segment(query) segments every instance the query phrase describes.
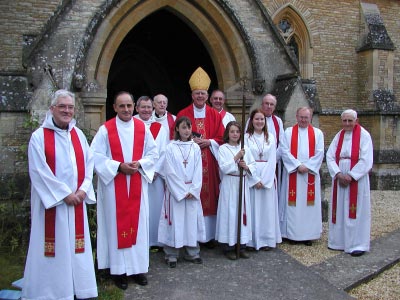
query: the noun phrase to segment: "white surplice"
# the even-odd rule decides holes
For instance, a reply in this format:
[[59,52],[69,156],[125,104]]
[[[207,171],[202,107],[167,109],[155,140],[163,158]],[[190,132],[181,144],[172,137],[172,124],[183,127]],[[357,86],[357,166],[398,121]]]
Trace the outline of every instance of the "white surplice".
[[[157,150],[160,158],[156,162],[155,167],[155,171],[157,175],[153,181],[148,186],[149,210],[149,246],[161,246],[158,241],[158,229],[161,212],[162,207],[164,198],[164,184],[165,186],[164,177],[164,166],[165,154],[166,148],[169,142],[169,139],[167,131],[164,126],[161,126],[160,130],[155,138],[155,142],[157,146]],[[135,115],[135,117],[143,121],[148,129],[150,129],[151,124],[155,122],[153,117],[146,121],[140,119],[139,115]]]
[[[282,242],[279,224],[278,203],[278,196],[276,186],[276,178],[275,174],[276,162],[276,148],[275,139],[273,135],[269,133],[267,142],[263,134],[254,133],[253,135],[245,134],[245,144],[250,149],[253,156],[256,160],[256,172],[248,180],[250,188],[250,196],[252,211],[252,239],[247,245],[253,247],[257,250],[266,246],[275,248],[277,243]],[[255,185],[261,181],[263,187],[256,190]]]
[[[233,146],[226,143],[219,147],[219,152],[218,163],[222,174],[217,215],[216,238],[220,243],[226,243],[233,247],[237,242],[237,233],[238,213],[240,174],[237,162],[235,162],[234,157],[241,149],[241,145]],[[245,151],[244,160],[249,168],[249,171],[243,171],[244,176],[242,188],[242,218],[241,227],[240,244],[246,244],[251,240],[252,236],[251,227],[252,227],[251,204],[250,200],[249,177],[256,172],[256,163],[248,147],[245,145]],[[246,213],[247,224],[243,225],[243,213]]]
[[[336,224],[332,224],[332,199],[331,197],[329,220],[328,247],[339,250],[343,250],[348,253],[358,250],[361,251],[369,251],[370,245],[371,211],[369,173],[373,165],[373,146],[370,134],[365,129],[361,127],[361,131],[359,160],[354,167],[350,170],[350,159],[340,159],[339,165],[336,163],[335,156],[339,138],[340,132],[335,136],[327,152],[326,158],[328,169],[332,179],[340,172],[344,174],[349,174],[354,180],[358,181],[357,206],[356,219],[349,219],[349,187],[343,187],[338,184],[337,193],[337,203]],[[352,132],[345,132],[340,157],[345,158],[351,157],[352,139]]]
[[[235,117],[230,113],[226,111],[225,114],[226,115],[222,118],[222,122],[225,128],[226,128],[226,125],[231,121],[236,121]],[[221,116],[221,112],[225,110],[222,110],[219,112]]]
[[[159,224],[159,230],[158,234],[160,243],[176,248],[180,248],[184,246],[196,247],[198,242],[204,242],[206,237],[205,232],[205,225],[200,197],[202,182],[202,164],[200,147],[192,141],[185,142],[179,141],[171,141],[166,150],[165,167],[165,177],[167,190]],[[191,199],[185,199],[185,196],[189,193],[195,197]]]
[[[152,115],[152,119],[157,122],[158,122],[164,127],[167,132],[167,141],[165,142],[169,143],[170,141],[170,130],[168,120],[168,114],[167,110],[163,116],[156,116],[155,110],[153,110]],[[171,114],[174,121],[175,123],[176,117],[176,116],[172,114]]]
[[[313,127],[315,135],[315,155],[309,158],[309,152],[308,129],[299,127],[298,134],[298,149],[297,160],[290,152],[291,140],[293,127],[285,129],[285,137],[280,143],[282,159],[284,165],[282,177],[281,193],[279,194],[281,206],[279,208],[281,233],[283,237],[296,241],[302,241],[319,239],[322,232],[321,192],[321,188],[319,170],[323,161],[324,151],[324,139],[322,131],[317,128]],[[315,198],[314,205],[307,206],[308,173],[301,174],[296,170],[301,164],[305,165],[315,177],[315,181],[311,183],[315,185]],[[288,206],[289,180],[289,174],[297,171],[297,177],[296,206]]]
[[[54,126],[51,113],[49,111],[42,126],[33,133],[29,143],[28,153],[29,171],[31,182],[31,233],[28,253],[24,275],[24,283],[22,291],[22,299],[74,299],[74,294],[79,298],[86,298],[97,297],[97,290],[91,244],[85,204],[92,204],[96,202],[92,184],[93,172],[93,156],[84,134],[75,125],[75,119],[70,122],[68,131],[60,129]],[[85,247],[84,253],[75,254],[75,216],[74,207],[66,204],[63,199],[72,193],[76,192],[77,188],[87,193],[84,202],[84,225]],[[55,240],[55,257],[44,257],[45,209],[56,207]],[[75,128],[82,146],[85,162],[85,177],[81,186],[77,187],[77,174],[76,159],[70,132],[72,128]],[[55,176],[46,162],[44,147],[44,137],[43,128],[54,130],[55,140],[55,165],[56,169]]]
[[[110,268],[110,274],[125,274],[130,275],[148,272],[149,260],[149,218],[148,195],[148,183],[151,183],[154,175],[154,165],[158,158],[157,148],[151,133],[146,127],[143,153],[142,157],[139,161],[141,166],[139,170],[141,177],[142,184],[140,210],[136,244],[129,248],[118,249],[116,211],[114,179],[118,172],[119,162],[112,159],[107,128],[102,124],[93,140],[91,147],[93,151],[95,159],[95,170],[98,176],[98,193],[97,220],[98,224],[97,245],[98,265],[99,269]],[[117,115],[116,120],[117,128],[122,147],[124,162],[131,162],[134,149],[134,125],[133,121],[124,122],[120,120]],[[130,177],[129,174],[126,178],[129,192]]]

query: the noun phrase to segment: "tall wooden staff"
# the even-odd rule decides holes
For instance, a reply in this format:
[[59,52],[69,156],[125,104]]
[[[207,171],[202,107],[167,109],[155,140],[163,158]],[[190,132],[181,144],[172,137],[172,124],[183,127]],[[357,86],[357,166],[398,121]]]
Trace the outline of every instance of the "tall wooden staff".
[[[242,204],[243,182],[244,178],[243,173],[243,168],[239,167],[240,176],[238,204],[238,210],[237,229],[237,233],[236,254],[236,258],[239,259],[240,255],[240,245],[241,235],[242,213]],[[241,148],[244,148],[244,141],[245,119],[245,109],[246,99],[245,95],[246,89],[246,84],[247,78],[245,77],[241,79],[242,91],[242,114],[241,112],[242,120],[242,131],[241,138],[240,143],[241,141]]]

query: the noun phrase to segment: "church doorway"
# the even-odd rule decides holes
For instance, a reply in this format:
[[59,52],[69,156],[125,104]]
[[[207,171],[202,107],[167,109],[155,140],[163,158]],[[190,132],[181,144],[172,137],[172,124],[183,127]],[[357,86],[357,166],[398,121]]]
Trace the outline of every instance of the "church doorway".
[[106,119],[116,116],[112,106],[115,94],[121,91],[127,91],[133,94],[135,100],[143,94],[152,97],[160,93],[165,94],[169,100],[168,111],[174,114],[191,103],[190,89],[188,81],[193,71],[200,65],[208,73],[211,79],[210,91],[217,88],[217,78],[213,63],[207,50],[195,32],[182,20],[175,15],[166,10],[162,9],[151,14],[136,25],[125,37],[115,54],[110,68],[107,85]]

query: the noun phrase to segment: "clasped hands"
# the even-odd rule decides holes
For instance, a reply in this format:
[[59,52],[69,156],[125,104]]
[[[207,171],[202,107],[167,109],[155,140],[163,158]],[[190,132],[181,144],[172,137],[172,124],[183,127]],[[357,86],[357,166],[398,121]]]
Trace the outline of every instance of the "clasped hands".
[[83,202],[86,196],[86,192],[82,191],[83,190],[79,190],[74,193],[72,193],[63,199],[66,204],[69,205],[74,206],[78,205]]
[[336,175],[336,179],[338,180],[340,186],[345,187],[346,187],[350,184],[353,179],[350,175],[346,174],[343,174],[340,172]]
[[141,166],[139,161],[133,161],[131,162],[126,162],[120,163],[118,170],[122,173],[127,175],[131,175],[137,172],[140,167]]

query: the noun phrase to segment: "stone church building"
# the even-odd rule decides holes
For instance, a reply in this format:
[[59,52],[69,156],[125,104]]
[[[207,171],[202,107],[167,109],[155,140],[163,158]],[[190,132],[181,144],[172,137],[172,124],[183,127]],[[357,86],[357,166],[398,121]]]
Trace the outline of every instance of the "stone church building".
[[268,92],[276,95],[278,99],[277,113],[283,118],[286,127],[294,124],[296,107],[308,105],[314,109],[313,124],[325,132],[325,147],[328,147],[334,135],[341,127],[340,114],[344,109],[352,108],[358,111],[360,122],[372,135],[374,146],[374,167],[371,173],[372,189],[400,189],[400,132],[399,128],[400,64],[400,1],[392,0],[190,0],[1,0],[0,5],[0,146],[1,169],[0,199],[23,198],[28,182],[26,156],[26,148],[34,122],[28,120],[41,119],[47,110],[52,92],[62,87],[76,93],[78,125],[92,135],[105,120],[114,116],[112,106],[113,96],[120,90],[130,91],[136,99],[143,95],[153,96],[159,93],[165,94],[169,100],[168,110],[175,114],[191,102],[188,80],[193,71],[200,65],[212,78],[210,90],[217,88],[226,92],[227,98],[226,108],[241,119],[242,102],[246,107],[246,113],[259,104],[264,94]]

